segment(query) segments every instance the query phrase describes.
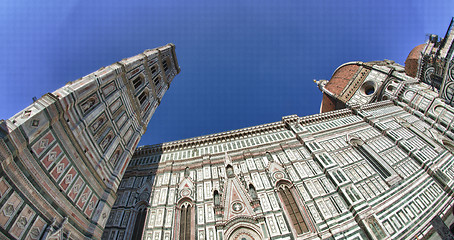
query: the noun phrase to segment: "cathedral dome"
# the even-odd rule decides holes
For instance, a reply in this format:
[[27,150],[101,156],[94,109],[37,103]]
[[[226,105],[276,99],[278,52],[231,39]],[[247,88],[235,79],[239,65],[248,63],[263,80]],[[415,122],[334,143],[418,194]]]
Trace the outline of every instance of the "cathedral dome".
[[355,75],[360,66],[360,62],[350,62],[352,63],[347,63],[339,67],[333,74],[333,75],[328,83],[326,84],[325,89],[329,91],[335,95],[339,95],[348,84],[349,82]]
[[324,93],[322,99],[321,107],[320,112],[321,113],[327,112],[331,111],[336,110],[336,101],[332,98],[328,96],[328,95]]
[[409,54],[405,62],[405,72],[408,76],[415,77],[416,77],[418,66],[418,62],[420,55],[420,54],[426,45],[427,44],[421,44],[412,49],[412,50]]
[[331,78],[322,88],[325,90],[321,90],[324,92],[322,101],[321,106],[320,112],[328,112],[334,110],[339,109],[340,105],[339,104],[338,97],[342,92],[348,85],[348,84],[354,77],[360,67],[361,62],[350,62],[340,66],[340,67],[336,69]]

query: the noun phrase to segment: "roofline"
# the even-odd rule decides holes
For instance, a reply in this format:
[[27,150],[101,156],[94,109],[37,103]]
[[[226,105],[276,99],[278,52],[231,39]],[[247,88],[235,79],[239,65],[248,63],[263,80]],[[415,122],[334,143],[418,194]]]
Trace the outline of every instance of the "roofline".
[[360,61],[351,61],[353,62],[348,62],[341,65],[333,72],[332,76],[334,76],[335,73],[341,68],[348,65],[358,65],[363,66],[364,62]]

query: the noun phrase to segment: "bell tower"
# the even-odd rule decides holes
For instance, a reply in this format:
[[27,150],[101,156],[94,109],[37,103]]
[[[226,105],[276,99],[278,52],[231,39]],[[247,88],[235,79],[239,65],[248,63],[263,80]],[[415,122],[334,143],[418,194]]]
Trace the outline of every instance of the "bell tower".
[[100,239],[112,206],[117,197],[116,192],[125,170],[141,137],[145,132],[148,123],[174,78],[180,71],[176,57],[174,44],[169,44],[162,47],[146,51],[141,54],[120,61],[72,82],[67,83],[64,87],[43,96],[28,107],[9,119],[0,121],[0,238],[11,239],[68,239]]

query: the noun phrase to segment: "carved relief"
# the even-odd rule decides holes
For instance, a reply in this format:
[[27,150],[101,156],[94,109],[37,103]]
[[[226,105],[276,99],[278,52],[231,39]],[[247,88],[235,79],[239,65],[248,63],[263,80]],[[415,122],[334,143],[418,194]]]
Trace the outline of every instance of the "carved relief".
[[39,125],[39,121],[40,123],[39,119],[33,119],[31,123],[31,126],[34,127],[38,127]]
[[454,90],[454,83],[452,82],[448,83],[447,83],[444,89],[444,95],[445,99],[451,102],[451,104],[454,99],[453,100]]
[[3,214],[8,217],[11,217],[14,212],[14,210],[15,210],[13,205],[9,203],[8,203],[3,210]]
[[105,151],[113,139],[113,133],[111,129],[109,132],[100,143],[101,144],[99,144],[102,150]]
[[35,227],[36,228],[31,229],[29,233],[29,237],[32,239],[37,239],[40,235],[40,231],[39,229]]
[[89,218],[91,218],[92,215],[94,210],[97,205],[98,201],[98,197],[94,194],[93,194],[84,212],[87,216]]
[[119,158],[120,157],[122,152],[123,152],[121,146],[119,145],[112,155],[110,159],[111,166],[112,165],[115,169],[115,167],[117,164],[117,162]]
[[95,94],[94,94],[89,97],[89,98],[84,101],[79,105],[81,110],[82,110],[82,114],[85,115],[93,109],[99,102],[98,96]]
[[93,134],[97,132],[100,128],[106,121],[106,117],[104,112],[103,114],[102,114],[91,124],[90,129]]
[[71,200],[74,201],[76,200],[76,196],[77,197],[84,186],[85,184],[82,178],[82,177],[79,176],[75,183],[72,187],[68,195]]
[[0,227],[4,228],[8,225],[9,225],[11,220],[14,216],[22,204],[24,202],[16,192],[13,192],[12,194],[7,201],[0,210]]
[[31,115],[32,111],[30,110],[25,110],[22,115],[23,120],[25,118],[27,118]]
[[225,239],[230,240],[258,240],[262,239],[261,234],[258,233],[261,231],[250,229],[252,228],[246,227],[240,227],[236,229],[229,235],[231,236],[226,236],[227,238]]

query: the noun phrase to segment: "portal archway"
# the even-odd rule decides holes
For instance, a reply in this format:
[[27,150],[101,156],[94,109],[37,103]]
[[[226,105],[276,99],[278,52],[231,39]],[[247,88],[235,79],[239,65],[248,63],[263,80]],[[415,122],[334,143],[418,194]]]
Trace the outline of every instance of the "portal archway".
[[238,222],[232,226],[226,231],[224,233],[225,239],[228,240],[259,240],[263,239],[262,233],[257,225],[251,222],[248,222],[246,219],[242,219],[247,221],[239,222]]
[[262,239],[260,235],[256,232],[250,228],[246,227],[240,227],[235,230],[232,233],[227,239],[230,240],[258,240]]

